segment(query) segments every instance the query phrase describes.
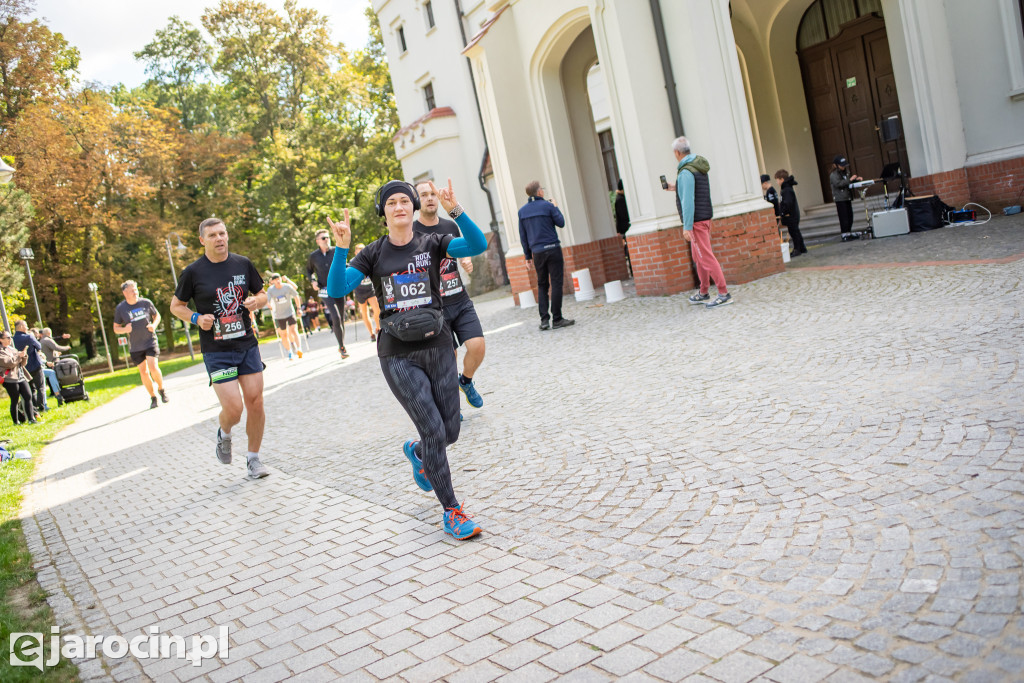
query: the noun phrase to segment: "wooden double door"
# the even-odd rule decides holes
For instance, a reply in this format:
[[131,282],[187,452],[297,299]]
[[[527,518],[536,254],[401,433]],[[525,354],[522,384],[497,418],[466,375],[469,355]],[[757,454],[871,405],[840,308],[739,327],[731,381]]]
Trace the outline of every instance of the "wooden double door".
[[[832,201],[829,174],[834,156],[841,155],[848,157],[853,174],[877,179],[886,164],[907,158],[902,134],[897,142],[884,142],[878,127],[880,121],[899,114],[899,104],[884,20],[876,15],[868,15],[846,24],[838,35],[828,41],[803,49],[799,54],[810,121],[824,200]],[[904,166],[904,172],[909,175],[909,169]]]

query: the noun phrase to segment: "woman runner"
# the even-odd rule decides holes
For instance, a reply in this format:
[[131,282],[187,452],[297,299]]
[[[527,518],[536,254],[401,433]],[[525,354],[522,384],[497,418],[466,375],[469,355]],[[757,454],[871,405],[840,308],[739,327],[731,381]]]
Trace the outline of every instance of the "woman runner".
[[[413,232],[414,213],[419,207],[419,197],[411,184],[393,179],[378,189],[375,202],[378,215],[384,218],[389,233],[370,244],[346,267],[347,254],[351,236],[347,208],[342,221],[327,220],[338,246],[329,273],[327,287],[329,296],[339,298],[352,291],[364,278],[369,277],[382,309],[380,317],[381,330],[377,342],[380,365],[388,385],[414,423],[420,439],[406,441],[402,449],[412,465],[414,482],[424,491],[434,491],[443,509],[443,525],[445,532],[462,541],[482,531],[463,510],[454,492],[445,449],[459,437],[459,391],[450,331],[441,316],[440,265],[444,257],[469,257],[483,252],[487,245],[485,236],[458,204],[449,178],[447,189],[439,191],[431,184],[442,205],[462,231],[463,237]],[[442,329],[418,341],[404,341],[388,328],[388,318],[411,311],[428,312],[433,310]]]
[[[370,335],[370,341],[376,341],[376,335],[379,331],[380,308],[376,298],[371,279],[368,277],[363,279],[353,292],[362,319]],[[353,260],[365,248],[365,244],[359,243],[353,249]],[[373,323],[370,322],[370,315],[372,311]]]

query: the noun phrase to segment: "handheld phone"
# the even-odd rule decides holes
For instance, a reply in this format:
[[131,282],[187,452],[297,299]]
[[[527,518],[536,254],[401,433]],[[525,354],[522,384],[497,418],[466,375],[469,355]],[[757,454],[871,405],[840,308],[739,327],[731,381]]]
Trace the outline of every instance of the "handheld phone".
[[668,189],[668,187],[667,180],[665,175],[661,175],[660,177],[661,185],[663,189]]

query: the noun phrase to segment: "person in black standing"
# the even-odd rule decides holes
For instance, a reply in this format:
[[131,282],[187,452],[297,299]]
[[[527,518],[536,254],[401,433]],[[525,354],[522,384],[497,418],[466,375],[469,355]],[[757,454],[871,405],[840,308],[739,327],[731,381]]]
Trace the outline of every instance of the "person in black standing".
[[117,305],[114,315],[114,333],[129,335],[129,350],[131,362],[138,367],[141,380],[150,397],[150,410],[158,407],[157,397],[154,391],[154,381],[163,403],[169,402],[163,384],[163,377],[158,363],[159,347],[155,331],[161,320],[161,316],[152,302],[148,299],[139,297],[137,285],[134,280],[127,280],[120,286],[125,300]]
[[614,208],[614,216],[616,224],[616,230],[622,239],[625,257],[629,273],[631,278],[633,273],[626,234],[631,226],[627,203],[625,198],[623,181],[619,178],[613,206]]
[[852,196],[850,184],[863,179],[859,176],[851,175],[848,166],[848,160],[842,155],[837,155],[834,159],[830,174],[830,184],[839,220],[842,238],[845,242],[852,230],[853,220]]
[[330,246],[330,235],[328,231],[322,229],[317,231],[315,236],[317,249],[310,254],[307,260],[306,271],[313,288],[317,292],[337,341],[340,355],[343,360],[349,357],[344,342],[345,312],[344,297],[336,298],[328,296],[326,284],[328,275],[334,256],[335,247]]
[[780,169],[775,173],[775,178],[780,181],[781,195],[779,210],[782,224],[786,227],[792,239],[794,249],[792,253],[794,256],[807,253],[802,234],[799,229],[800,215],[799,205],[793,187],[798,184],[795,178],[784,169]]
[[15,348],[19,351],[26,351],[28,356],[25,371],[30,385],[32,400],[37,413],[48,410],[45,393],[46,389],[40,355],[42,348],[40,342],[31,334],[25,320],[20,320],[15,323],[15,331],[13,339]]
[[[462,373],[458,375],[459,385],[469,404],[476,408],[482,407],[484,401],[476,388],[473,378],[485,355],[485,342],[481,323],[472,301],[461,278],[458,267],[460,262],[469,274],[473,270],[472,260],[468,258],[460,259],[444,258],[440,264],[442,310],[453,336],[453,344],[456,350],[461,344],[466,347]],[[426,234],[433,233],[449,235],[455,238],[462,236],[456,222],[438,217],[439,200],[432,182],[423,182],[416,185],[420,203],[419,217],[413,224],[413,231]]]
[[381,307],[381,333],[376,340],[381,369],[392,392],[412,420],[421,438],[404,442],[403,451],[413,468],[413,480],[424,492],[433,490],[443,509],[443,531],[462,541],[482,531],[464,511],[454,492],[446,450],[459,437],[460,421],[455,356],[452,351],[451,333],[442,313],[441,266],[443,259],[467,257],[483,252],[488,244],[484,235],[458,204],[450,180],[445,190],[432,189],[464,235],[458,238],[438,233],[418,233],[413,230],[414,213],[420,203],[414,187],[408,182],[393,180],[379,188],[374,199],[378,215],[384,217],[388,234],[367,245],[347,267],[346,262],[351,236],[347,208],[342,221],[329,221],[337,246],[327,286],[332,297],[342,298],[369,275]]
[[[249,313],[268,305],[262,277],[248,258],[228,252],[228,229],[220,218],[207,218],[199,225],[199,237],[206,253],[183,270],[170,306],[172,315],[200,327],[200,343],[207,372],[221,406],[215,453],[221,463],[230,465],[232,458],[231,428],[240,422],[244,405],[247,416],[246,431],[248,439],[247,474],[253,480],[270,475],[258,457],[265,427],[263,363]],[[187,307],[190,300],[195,301],[195,313]]]
[[764,193],[764,198],[766,202],[772,204],[777,220],[780,216],[779,196],[771,181],[771,177],[765,173],[760,176],[762,190]]
[[[556,227],[564,227],[565,219],[554,201],[546,201],[540,181],[531,181],[526,187],[528,201],[518,212],[521,243],[528,269],[532,264],[536,271],[538,284],[538,307],[541,320],[540,331],[573,326],[576,321],[562,317],[562,307],[564,268],[564,260]],[[549,288],[551,307],[549,316]]]

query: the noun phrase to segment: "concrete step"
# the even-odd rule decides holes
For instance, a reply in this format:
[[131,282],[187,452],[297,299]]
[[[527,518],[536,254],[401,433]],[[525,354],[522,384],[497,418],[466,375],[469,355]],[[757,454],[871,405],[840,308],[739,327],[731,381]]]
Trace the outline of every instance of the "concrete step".
[[[829,203],[809,207],[801,209],[801,217],[800,228],[805,240],[823,239],[835,236],[840,234],[838,216],[834,203]],[[862,207],[854,203],[854,215],[853,230],[863,230],[867,228],[867,221]]]

